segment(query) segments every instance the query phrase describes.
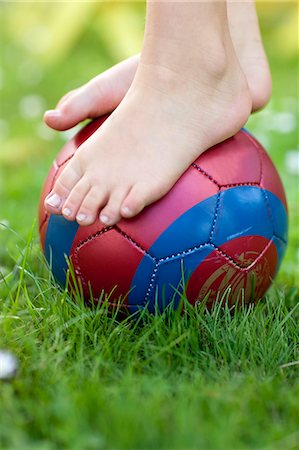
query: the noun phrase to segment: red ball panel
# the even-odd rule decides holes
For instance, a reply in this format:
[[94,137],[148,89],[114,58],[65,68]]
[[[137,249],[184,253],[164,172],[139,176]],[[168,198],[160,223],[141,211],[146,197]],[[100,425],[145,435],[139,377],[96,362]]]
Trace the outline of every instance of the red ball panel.
[[79,226],[75,239],[72,246],[73,249],[81,245],[81,243],[90,238],[90,236],[100,233],[102,233],[105,229],[109,230],[109,226],[108,228],[105,226],[97,219],[94,224],[87,226]]
[[[263,258],[264,268],[264,270],[269,278],[270,274],[274,278],[277,262],[277,253],[272,241],[270,241],[266,238],[261,236],[255,236],[254,235],[234,239],[220,246],[219,250],[233,259],[236,265],[247,270],[248,271],[257,260]],[[265,259],[263,255],[268,254],[269,260]],[[273,251],[269,253],[268,250],[271,247]]]
[[213,147],[199,156],[195,163],[209,175],[210,175],[217,184],[221,186],[246,183],[251,184],[259,184],[261,176],[261,164],[258,150],[249,137],[248,133],[241,130],[234,136]]
[[262,153],[263,169],[262,174],[261,185],[264,189],[269,191],[276,195],[281,201],[284,205],[287,211],[287,202],[284,188],[280,177],[273,163],[267,153],[263,150],[260,152]]
[[148,250],[162,232],[186,211],[202,201],[218,192],[218,187],[205,176],[191,166],[177,182],[168,194],[147,208],[139,215],[129,220],[122,220],[118,223],[119,228],[135,240],[144,248]]
[[[140,262],[144,256],[144,252],[121,234],[114,228],[99,231],[94,235],[90,236],[83,241],[79,240],[77,235],[72,247],[70,256],[75,272],[82,284],[83,292],[85,298],[89,298],[89,281],[91,283],[93,295],[95,299],[99,298],[103,289],[107,295],[115,288],[112,296],[109,302],[117,301],[121,295],[128,294],[134,274]],[[145,290],[146,286],[148,280],[145,280]],[[154,262],[152,262],[152,268],[154,268]],[[127,302],[127,298],[125,298],[124,304]]]
[[47,216],[44,221],[41,224],[39,228],[40,242],[43,249],[45,252],[45,244],[47,228],[48,225]]
[[[187,297],[190,303],[194,304],[196,300],[202,301],[209,292],[208,305],[212,305],[218,296],[219,300],[229,285],[231,288],[230,300],[231,304],[235,303],[241,294],[243,288],[245,302],[248,303],[253,299],[257,300],[262,297],[269,287],[275,276],[278,255],[275,246],[272,242],[260,236],[252,236],[250,239],[250,247],[248,244],[248,237],[237,238],[227,243],[220,247],[220,251],[216,250],[206,257],[204,260],[193,273],[187,285]],[[224,254],[234,254],[236,265],[231,259]]]

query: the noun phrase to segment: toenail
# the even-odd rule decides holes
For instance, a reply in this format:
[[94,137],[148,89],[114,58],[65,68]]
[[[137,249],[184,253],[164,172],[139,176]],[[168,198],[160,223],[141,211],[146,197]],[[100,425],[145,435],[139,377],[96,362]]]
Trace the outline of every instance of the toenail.
[[62,211],[62,213],[63,215],[68,217],[72,215],[72,213],[70,209],[68,208],[64,208]]
[[100,218],[101,222],[105,223],[103,224],[108,224],[108,223],[110,220],[108,216],[106,215],[100,215]]
[[54,109],[55,110],[49,110],[45,112],[47,113],[44,113],[48,116],[53,117],[59,117],[61,114],[62,113],[58,110]]
[[125,205],[122,209],[122,212],[127,215],[131,215],[132,213],[132,211],[126,206]]
[[62,201],[62,200],[58,194],[54,193],[46,199],[46,203],[51,206],[55,208],[58,208],[60,205]]
[[87,217],[87,216],[88,215],[84,214],[81,213],[77,215],[76,218],[77,221],[82,222],[86,221]]

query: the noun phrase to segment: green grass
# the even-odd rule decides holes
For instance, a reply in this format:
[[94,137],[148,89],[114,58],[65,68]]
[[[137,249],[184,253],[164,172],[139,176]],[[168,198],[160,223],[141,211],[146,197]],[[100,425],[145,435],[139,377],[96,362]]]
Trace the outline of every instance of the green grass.
[[[7,135],[0,153],[0,278],[0,347],[12,350],[20,360],[20,367],[15,380],[0,383],[0,450],[100,450],[104,449],[235,450],[294,450],[299,448],[298,313],[299,287],[299,240],[298,179],[286,166],[286,153],[298,147],[297,127],[282,128],[281,121],[286,120],[285,112],[298,122],[297,58],[277,53],[272,37],[273,23],[265,27],[265,42],[270,58],[274,84],[273,99],[265,111],[251,117],[248,127],[264,144],[278,168],[287,192],[290,223],[288,249],[276,281],[266,296],[253,308],[241,308],[233,312],[225,304],[226,298],[211,311],[205,311],[203,306],[197,309],[189,309],[182,315],[168,311],[160,316],[145,315],[137,320],[118,321],[116,317],[110,317],[105,306],[89,308],[78,297],[74,303],[66,291],[59,290],[52,279],[40,250],[36,225],[32,226],[36,216],[40,190],[51,162],[66,138],[50,133],[41,128],[41,115],[24,117],[20,112],[19,102],[32,94],[38,95],[46,107],[52,107],[56,100],[69,89],[76,87],[116,61],[107,38],[99,43],[97,21],[84,31],[65,61],[54,61],[47,66],[19,42],[8,40],[7,21],[3,20],[0,29],[7,51],[1,51],[6,89],[1,92],[2,121],[0,125]],[[16,68],[20,62],[33,72],[36,66],[41,72],[41,81],[34,85],[28,77],[24,79]]]
[[160,316],[144,315],[136,320],[128,319],[119,322],[115,316],[108,315],[106,305],[88,308],[77,298],[75,303],[66,291],[58,290],[48,272],[36,243],[30,240],[23,250],[15,271],[0,286],[2,301],[0,346],[11,350],[21,359],[21,367],[15,381],[1,385],[0,448],[13,450],[108,449],[250,449],[295,449],[298,443],[298,404],[299,388],[297,366],[290,364],[298,358],[296,354],[298,309],[298,292],[292,288],[283,292],[275,286],[263,302],[254,307],[232,310],[219,304],[210,312],[204,310],[204,305],[196,309],[188,308],[183,315],[169,311]]

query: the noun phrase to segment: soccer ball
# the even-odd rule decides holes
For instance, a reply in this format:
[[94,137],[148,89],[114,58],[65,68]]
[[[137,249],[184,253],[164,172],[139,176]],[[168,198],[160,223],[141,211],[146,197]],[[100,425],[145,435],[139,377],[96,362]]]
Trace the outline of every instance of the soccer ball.
[[234,136],[204,152],[184,173],[167,195],[146,208],[135,218],[122,220],[114,226],[103,226],[99,221],[86,228],[57,215],[48,215],[44,208],[44,199],[52,189],[56,179],[78,148],[105,120],[106,116],[90,123],[65,145],[53,163],[42,191],[39,209],[39,227],[42,247],[57,282],[64,287],[68,268],[67,260],[71,263],[75,277],[87,302],[92,296],[95,301],[110,293],[109,302],[114,305],[121,301],[123,308],[131,313],[147,307],[150,312],[161,311],[171,302],[176,309],[183,297],[192,304],[205,300],[209,307],[227,291],[230,305],[241,300],[246,303],[257,301],[263,296],[276,275],[286,248],[288,223],[286,197],[282,183],[272,162],[264,149],[250,133],[243,129]]

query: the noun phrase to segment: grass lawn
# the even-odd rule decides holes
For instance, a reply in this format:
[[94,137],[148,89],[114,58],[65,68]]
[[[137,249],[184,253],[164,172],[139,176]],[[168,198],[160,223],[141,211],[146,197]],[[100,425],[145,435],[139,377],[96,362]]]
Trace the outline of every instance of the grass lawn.
[[[96,50],[91,29],[72,53],[68,64],[58,63],[46,68],[37,83],[32,85],[32,75],[38,67],[34,61],[23,60],[23,50],[15,43],[7,43],[3,63],[6,80],[0,129],[7,136],[0,152],[0,348],[10,349],[20,360],[20,367],[15,380],[0,383],[0,450],[102,450],[115,449],[290,450],[299,448],[298,314],[299,278],[298,176],[293,170],[292,158],[298,145],[297,128],[297,58],[277,56],[266,37],[274,81],[274,98],[266,109],[249,120],[248,127],[266,147],[279,170],[287,192],[290,220],[289,243],[287,253],[275,283],[262,301],[253,308],[237,310],[234,314],[218,305],[209,313],[200,308],[188,310],[183,316],[171,312],[160,316],[145,316],[138,321],[126,320],[119,323],[115,317],[108,317],[105,306],[88,308],[79,301],[75,303],[68,294],[57,289],[48,271],[40,249],[35,220],[40,190],[52,159],[69,135],[52,133],[42,126],[40,109],[52,106],[60,95],[93,75]],[[101,70],[114,62],[103,46],[97,71]],[[20,61],[23,65],[27,61],[27,69],[22,76],[14,69]]]

